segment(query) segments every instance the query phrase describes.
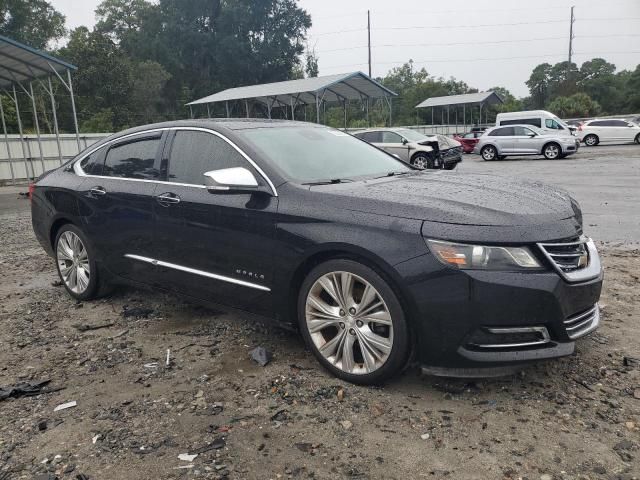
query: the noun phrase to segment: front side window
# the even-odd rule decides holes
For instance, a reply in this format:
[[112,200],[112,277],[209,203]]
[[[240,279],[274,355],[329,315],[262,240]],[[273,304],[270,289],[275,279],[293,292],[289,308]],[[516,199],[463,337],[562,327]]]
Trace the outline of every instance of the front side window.
[[102,175],[108,176],[137,179],[157,179],[159,175],[154,166],[156,155],[161,142],[159,135],[158,137],[135,140],[122,144],[111,147],[107,153],[104,164]]
[[398,143],[402,143],[402,137],[398,134],[394,132],[387,131],[383,131],[382,134],[382,143],[393,143],[397,144]]
[[382,151],[343,132],[325,127],[296,126],[290,127],[256,128],[237,131],[240,136],[254,147],[272,167],[280,171],[283,176],[295,182],[307,183],[339,179],[344,180],[385,175],[391,172],[412,171],[402,161]]
[[586,126],[594,126],[596,127],[607,126],[607,122],[605,121],[592,121]]
[[611,120],[610,122],[610,126],[619,127],[628,127],[628,126],[627,122],[620,120]]
[[197,185],[204,185],[204,173],[209,171],[228,168],[239,167],[249,168],[249,164],[240,153],[225,140],[215,135],[200,131],[177,131],[172,144],[167,174],[167,180],[173,182]]
[[564,129],[556,120],[552,119],[545,119],[545,124],[546,128],[551,129],[558,130],[562,130]]

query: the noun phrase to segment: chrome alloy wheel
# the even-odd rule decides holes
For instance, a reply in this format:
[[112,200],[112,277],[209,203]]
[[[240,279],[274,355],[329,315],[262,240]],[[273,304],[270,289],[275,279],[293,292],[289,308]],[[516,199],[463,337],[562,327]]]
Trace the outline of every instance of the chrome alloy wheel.
[[365,374],[374,372],[386,362],[391,352],[393,344],[393,323],[389,309],[381,295],[369,282],[354,274],[342,271],[326,273],[313,284],[307,296],[305,307],[306,325],[313,343],[325,359],[337,368],[349,374]]
[[81,294],[88,288],[90,280],[90,267],[87,249],[78,235],[71,231],[65,231],[58,239],[56,251],[56,256],[59,268],[60,274],[67,287],[73,292],[77,294]]
[[419,169],[427,169],[428,167],[428,162],[427,158],[422,155],[417,155],[419,156],[416,156],[412,163],[413,166]]
[[545,146],[544,155],[547,159],[556,159],[560,154],[560,150],[558,146],[554,144],[553,144]]

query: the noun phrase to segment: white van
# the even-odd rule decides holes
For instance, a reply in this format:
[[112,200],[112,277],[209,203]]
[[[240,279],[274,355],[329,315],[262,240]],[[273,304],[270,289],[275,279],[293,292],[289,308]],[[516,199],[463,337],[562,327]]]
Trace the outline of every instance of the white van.
[[521,125],[526,124],[535,126],[543,130],[547,133],[566,135],[573,135],[576,128],[568,125],[555,115],[547,111],[539,110],[534,110],[530,111],[499,113],[496,118],[496,126],[515,125]]

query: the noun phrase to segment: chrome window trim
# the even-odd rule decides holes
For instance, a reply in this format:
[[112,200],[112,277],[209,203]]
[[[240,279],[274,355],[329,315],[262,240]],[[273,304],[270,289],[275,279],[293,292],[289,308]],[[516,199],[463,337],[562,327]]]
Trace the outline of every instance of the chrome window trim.
[[177,131],[181,130],[192,131],[200,131],[214,135],[225,141],[235,149],[245,160],[249,162],[268,184],[272,192],[274,197],[279,197],[274,184],[266,174],[245,152],[226,136],[214,130],[202,127],[194,127],[180,126],[178,127],[166,127],[146,130],[125,135],[108,141],[90,150],[80,158],[74,162],[73,167],[74,172],[79,176],[86,177],[109,179],[116,179],[130,181],[164,184],[201,188],[206,189],[206,185],[201,185],[166,181],[143,179],[137,179],[121,177],[91,175],[84,172],[81,167],[80,164],[85,158],[100,149],[120,140],[151,133],[167,131]]
[[268,292],[272,290],[265,286],[242,280],[188,267],[143,256],[132,254],[125,254],[124,257],[135,260],[151,264],[155,266],[160,266],[165,267],[214,279],[255,289]]

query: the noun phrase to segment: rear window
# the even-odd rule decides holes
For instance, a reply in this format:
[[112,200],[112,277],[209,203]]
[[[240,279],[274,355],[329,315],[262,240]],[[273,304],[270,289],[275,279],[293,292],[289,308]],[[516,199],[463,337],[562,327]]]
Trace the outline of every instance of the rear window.
[[136,140],[111,147],[107,153],[102,174],[106,176],[139,179],[158,179],[159,173],[154,167],[157,152],[160,145],[160,136]]
[[366,132],[356,133],[355,136],[367,142],[372,143],[382,143],[382,133],[378,131],[374,131],[376,132]]

